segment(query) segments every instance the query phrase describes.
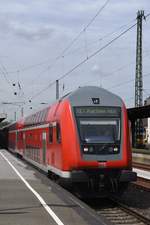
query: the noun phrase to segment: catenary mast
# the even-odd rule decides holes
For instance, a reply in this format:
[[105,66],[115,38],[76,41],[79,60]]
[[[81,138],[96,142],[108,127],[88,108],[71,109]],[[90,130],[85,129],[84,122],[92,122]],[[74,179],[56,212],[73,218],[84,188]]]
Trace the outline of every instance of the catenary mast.
[[[135,107],[139,107],[143,106],[143,85],[142,68],[142,23],[144,16],[144,11],[142,10],[137,12],[137,35],[136,52],[136,67],[135,84]],[[135,124],[135,147],[140,146],[138,145],[142,144],[143,136],[143,127],[142,120],[138,118]]]

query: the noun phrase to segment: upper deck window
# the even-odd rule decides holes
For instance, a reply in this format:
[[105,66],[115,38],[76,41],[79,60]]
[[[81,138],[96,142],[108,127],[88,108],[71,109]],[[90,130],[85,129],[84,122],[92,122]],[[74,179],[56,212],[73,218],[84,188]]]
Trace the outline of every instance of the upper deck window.
[[61,133],[60,124],[58,122],[56,125],[56,134],[57,142],[60,143],[61,143]]
[[50,124],[49,131],[49,143],[52,143],[53,141],[53,128]]

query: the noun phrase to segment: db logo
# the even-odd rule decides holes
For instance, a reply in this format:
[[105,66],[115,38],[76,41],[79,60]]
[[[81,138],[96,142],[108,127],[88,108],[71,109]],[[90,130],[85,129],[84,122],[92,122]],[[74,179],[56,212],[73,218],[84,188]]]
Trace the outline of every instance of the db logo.
[[106,162],[99,162],[99,167],[102,168],[106,168],[107,167]]

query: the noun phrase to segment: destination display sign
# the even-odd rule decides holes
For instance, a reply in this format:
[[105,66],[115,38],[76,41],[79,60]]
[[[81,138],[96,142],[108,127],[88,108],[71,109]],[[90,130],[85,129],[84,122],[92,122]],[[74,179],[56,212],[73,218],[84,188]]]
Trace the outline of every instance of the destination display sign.
[[120,114],[120,108],[116,107],[117,108],[111,107],[76,107],[75,112],[77,113],[75,114],[79,116],[84,115],[115,115],[115,116]]

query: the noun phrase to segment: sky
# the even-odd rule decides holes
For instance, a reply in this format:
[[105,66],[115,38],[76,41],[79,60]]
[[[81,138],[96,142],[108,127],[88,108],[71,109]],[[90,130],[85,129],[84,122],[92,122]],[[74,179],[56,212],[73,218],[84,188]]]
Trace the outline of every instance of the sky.
[[[124,1],[118,0],[40,0],[1,0],[0,15],[0,113],[7,113],[9,120],[13,120],[16,111],[18,120],[21,116],[21,108],[24,108],[24,116],[28,115],[54,102],[55,100],[55,81],[61,77],[85,59],[89,59],[59,82],[60,86],[60,97],[81,86],[89,85],[100,86],[120,96],[124,101],[127,107],[134,107],[134,88],[136,52],[136,26],[90,59],[90,56],[136,22],[137,10],[144,10],[145,15],[150,13],[150,0],[128,0]],[[150,15],[143,23],[143,96],[144,99],[150,95],[150,89],[149,85],[150,79],[149,69],[150,61],[150,47],[149,43],[150,31]],[[105,4],[105,6],[97,16],[93,19],[98,12]]]

